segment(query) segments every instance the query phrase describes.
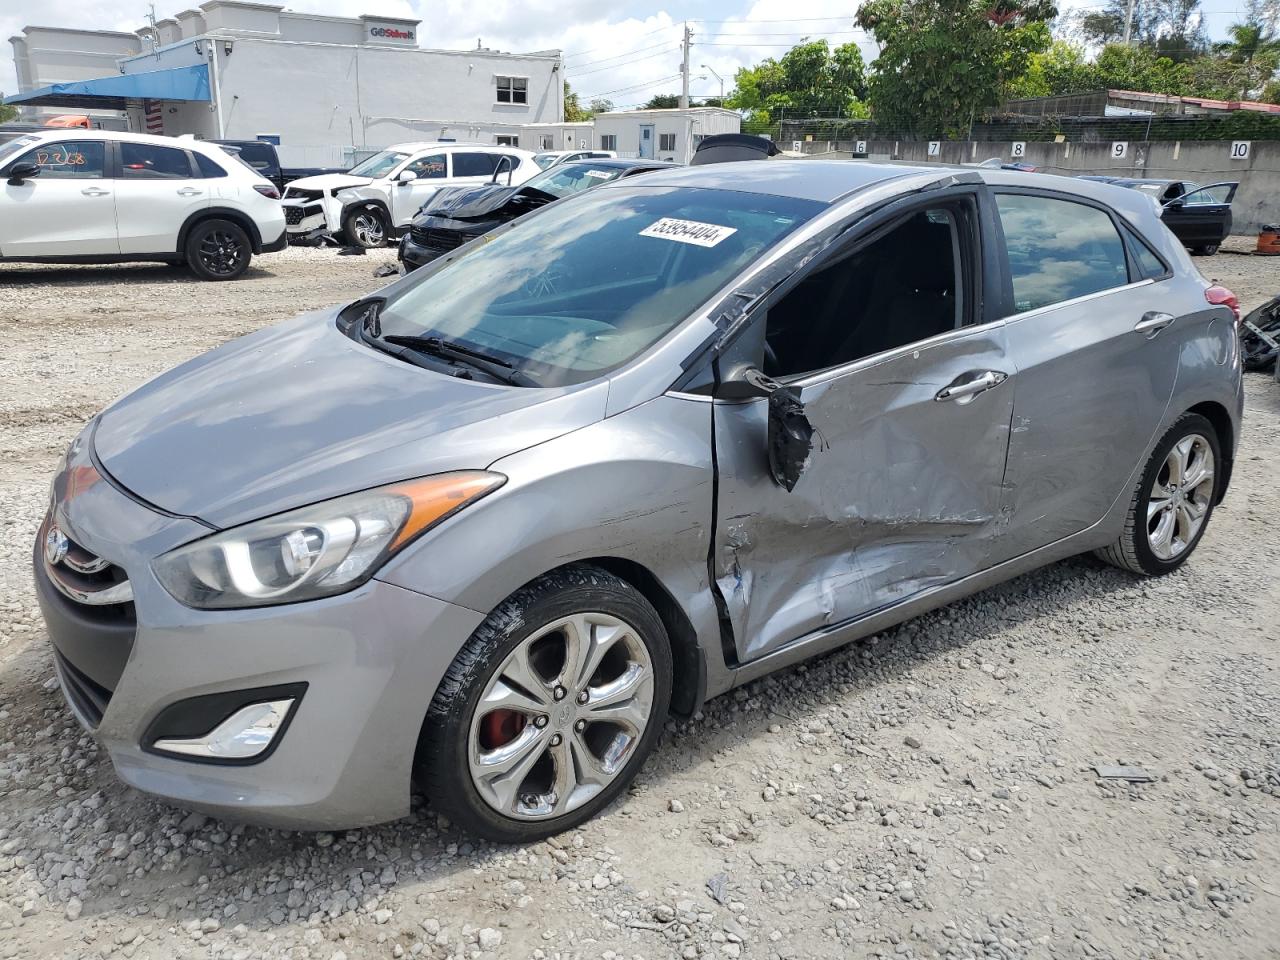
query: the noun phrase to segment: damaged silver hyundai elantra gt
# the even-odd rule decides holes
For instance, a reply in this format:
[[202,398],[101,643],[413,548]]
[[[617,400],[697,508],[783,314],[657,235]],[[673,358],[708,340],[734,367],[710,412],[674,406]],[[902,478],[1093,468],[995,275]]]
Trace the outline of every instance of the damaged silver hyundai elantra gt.
[[1043,564],[1088,550],[1137,574],[1164,574],[1188,559],[1228,485],[1242,401],[1234,296],[1202,279],[1143,194],[1104,185],[998,171],[777,161],[675,169],[612,184],[540,210],[351,305],[295,319],[228,344],[157,378],[96,417],[66,453],[35,548],[35,578],[65,697],[128,783],[182,805],[291,828],[367,825],[407,813],[414,773],[434,807],[476,834],[526,842],[574,826],[617,798],[653,748],[669,711],[692,712],[708,697]]

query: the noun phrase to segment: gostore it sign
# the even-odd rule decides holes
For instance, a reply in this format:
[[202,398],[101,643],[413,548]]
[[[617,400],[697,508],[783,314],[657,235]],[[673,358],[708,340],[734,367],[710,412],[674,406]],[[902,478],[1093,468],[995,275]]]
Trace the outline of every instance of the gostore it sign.
[[411,27],[385,24],[370,24],[368,28],[370,42],[412,44],[416,43],[416,33]]

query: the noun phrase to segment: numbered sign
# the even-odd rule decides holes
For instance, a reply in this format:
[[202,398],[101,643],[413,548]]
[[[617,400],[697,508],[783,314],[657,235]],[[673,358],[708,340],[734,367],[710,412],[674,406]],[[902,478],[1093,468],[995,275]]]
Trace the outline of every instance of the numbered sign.
[[940,155],[940,149],[941,145],[940,141],[930,141],[928,144],[928,156],[935,157]]
[[854,152],[857,154],[868,154],[867,141],[863,140],[855,141],[855,147]]
[[1128,142],[1113,142],[1111,146],[1111,156],[1115,159],[1122,159],[1127,156]]
[[1250,151],[1251,141],[1235,141],[1231,143],[1230,155],[1230,159],[1235,160],[1241,160],[1248,159]]
[[802,142],[797,140],[792,142],[792,150],[797,153],[802,152]]
[[1026,153],[1026,146],[1025,142],[1012,142],[1011,156],[1015,159],[1019,159],[1024,157]]

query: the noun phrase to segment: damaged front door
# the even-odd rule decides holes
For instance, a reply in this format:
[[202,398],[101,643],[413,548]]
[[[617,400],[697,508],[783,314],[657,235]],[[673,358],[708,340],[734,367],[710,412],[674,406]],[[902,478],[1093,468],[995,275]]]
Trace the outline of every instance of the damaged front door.
[[[1006,350],[1003,323],[984,323],[975,306],[978,260],[975,198],[913,209],[852,246],[847,256],[821,267],[767,309],[763,373],[790,386],[814,435],[807,460],[789,466],[769,456],[770,404],[767,399],[714,404],[718,481],[717,526],[712,571],[733,630],[738,660],[744,663],[814,632],[853,620],[989,565],[1002,524],[1002,486],[1016,372]],[[779,405],[773,403],[776,439]]]

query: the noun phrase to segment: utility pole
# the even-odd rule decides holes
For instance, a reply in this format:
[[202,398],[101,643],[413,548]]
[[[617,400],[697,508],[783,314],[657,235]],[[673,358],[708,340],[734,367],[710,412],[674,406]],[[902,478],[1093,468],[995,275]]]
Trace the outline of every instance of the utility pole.
[[1123,42],[1126,46],[1130,43],[1135,0],[1128,0],[1124,27]]
[[683,56],[681,70],[682,90],[679,102],[680,109],[689,109],[689,72],[691,39],[692,33],[686,20],[684,24],[682,47]]

